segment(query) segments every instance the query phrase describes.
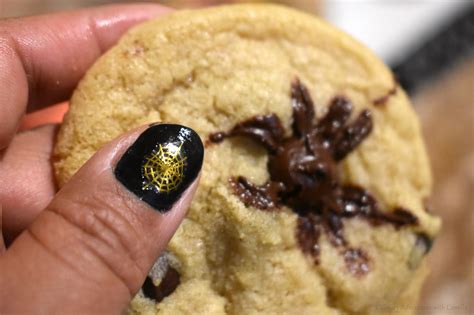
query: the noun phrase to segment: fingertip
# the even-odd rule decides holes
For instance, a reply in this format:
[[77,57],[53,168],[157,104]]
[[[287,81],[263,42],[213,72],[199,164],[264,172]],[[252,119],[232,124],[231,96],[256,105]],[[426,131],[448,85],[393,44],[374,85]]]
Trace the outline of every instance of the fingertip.
[[[6,253],[11,268],[41,270],[33,274],[32,282],[36,285],[25,288],[18,285],[20,278],[15,274],[10,277],[8,295],[20,297],[18,301],[25,300],[30,295],[37,299],[31,304],[11,303],[12,310],[31,310],[36,304],[55,314],[63,305],[44,302],[45,295],[39,293],[53,281],[57,287],[67,286],[74,289],[76,294],[72,295],[67,291],[53,291],[55,299],[63,302],[72,313],[89,313],[93,310],[98,310],[102,313],[116,313],[129,303],[130,298],[139,290],[150,269],[173,235],[185,216],[198,185],[204,154],[202,140],[192,129],[184,126],[163,123],[146,126],[132,130],[102,147],[56,195],[52,201],[24,233],[17,238]],[[121,177],[117,178],[117,164],[122,164]]]
[[164,213],[169,211],[198,176],[202,166],[204,155],[204,146],[198,134],[190,128],[180,125],[163,123],[148,127],[135,141],[121,157],[114,169],[114,175],[121,184],[140,199],[159,212]]

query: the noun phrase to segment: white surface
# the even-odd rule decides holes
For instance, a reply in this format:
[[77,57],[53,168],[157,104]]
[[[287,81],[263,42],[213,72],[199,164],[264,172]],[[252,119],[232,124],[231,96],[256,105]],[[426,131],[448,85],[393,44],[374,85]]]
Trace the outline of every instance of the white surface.
[[366,45],[385,61],[389,63],[394,61],[421,39],[436,30],[436,26],[441,24],[454,14],[458,12],[468,5],[474,3],[474,0],[347,0],[326,0],[325,15],[328,20]]

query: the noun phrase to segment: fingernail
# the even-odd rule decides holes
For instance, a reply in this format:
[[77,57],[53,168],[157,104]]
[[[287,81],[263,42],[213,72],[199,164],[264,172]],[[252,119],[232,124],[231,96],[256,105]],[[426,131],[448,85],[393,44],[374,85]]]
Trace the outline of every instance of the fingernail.
[[160,212],[167,212],[196,178],[202,166],[204,150],[202,141],[195,131],[187,127],[175,124],[159,124],[151,126],[143,132],[119,160],[114,171],[116,178],[129,190],[152,207]]

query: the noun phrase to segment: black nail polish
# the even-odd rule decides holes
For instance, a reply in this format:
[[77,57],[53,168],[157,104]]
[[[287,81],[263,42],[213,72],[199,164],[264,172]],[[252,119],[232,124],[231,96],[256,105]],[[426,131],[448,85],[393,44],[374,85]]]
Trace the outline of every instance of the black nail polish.
[[143,132],[121,158],[114,171],[116,178],[128,189],[141,199],[160,212],[167,212],[197,176],[202,166],[204,150],[200,137],[191,129],[177,124],[158,124],[151,126]]

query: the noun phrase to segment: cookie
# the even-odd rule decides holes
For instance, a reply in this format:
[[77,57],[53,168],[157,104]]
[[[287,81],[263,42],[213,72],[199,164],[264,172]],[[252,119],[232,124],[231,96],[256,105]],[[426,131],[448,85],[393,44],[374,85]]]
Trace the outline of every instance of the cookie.
[[413,313],[427,268],[424,259],[440,227],[440,221],[425,209],[425,202],[430,193],[432,180],[418,121],[407,97],[384,64],[367,49],[348,36],[315,17],[281,7],[269,5],[234,5],[191,11],[181,11],[141,25],[131,30],[89,70],[72,97],[71,107],[59,132],[54,154],[54,166],[58,181],[62,186],[100,146],[129,129],[155,121],[178,123],[193,128],[206,143],[201,182],[188,214],[130,306],[130,314],[348,314]]

